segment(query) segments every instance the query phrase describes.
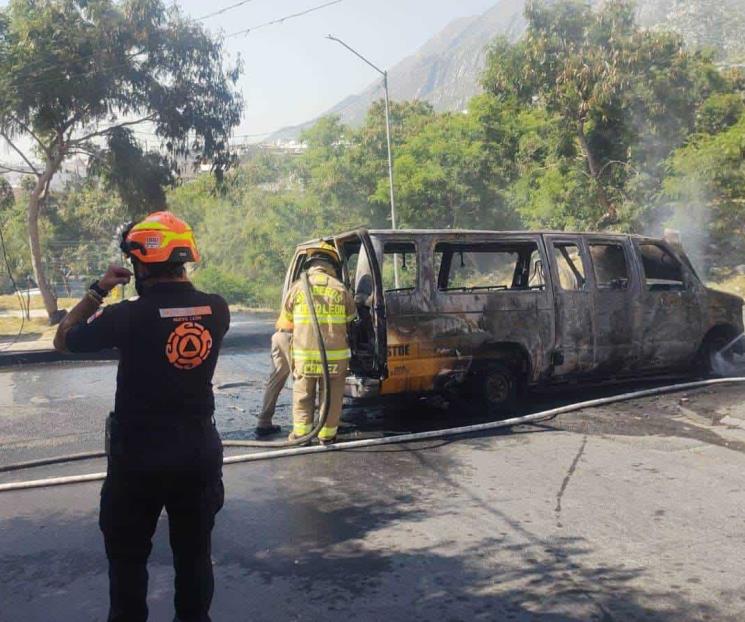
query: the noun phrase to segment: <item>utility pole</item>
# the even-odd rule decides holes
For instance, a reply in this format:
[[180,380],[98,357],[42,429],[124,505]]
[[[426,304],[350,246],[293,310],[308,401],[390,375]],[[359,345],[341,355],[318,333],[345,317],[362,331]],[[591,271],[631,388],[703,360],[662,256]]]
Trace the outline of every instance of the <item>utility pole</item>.
[[[390,115],[390,105],[388,81],[388,72],[381,69],[349,45],[340,39],[329,34],[326,38],[340,44],[380,74],[382,74],[385,97],[385,116],[388,168],[390,200],[391,226],[393,230],[397,229],[394,190],[393,161],[391,142]],[[394,280],[395,288],[399,289],[399,278],[397,260],[397,255],[394,254]]]

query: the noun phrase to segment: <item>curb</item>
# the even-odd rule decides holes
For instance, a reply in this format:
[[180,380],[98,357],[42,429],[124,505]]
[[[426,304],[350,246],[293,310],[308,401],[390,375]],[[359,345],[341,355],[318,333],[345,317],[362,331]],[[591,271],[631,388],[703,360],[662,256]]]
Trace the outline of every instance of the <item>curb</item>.
[[[10,352],[0,354],[0,368],[22,365],[28,365],[70,361],[117,361],[120,355],[116,349],[107,350],[91,353],[63,354],[51,349],[37,350]],[[273,327],[264,332],[244,335],[238,334],[231,337],[229,333],[224,339],[222,345],[222,351],[233,350],[241,348],[251,350],[262,349],[268,347],[274,331]]]

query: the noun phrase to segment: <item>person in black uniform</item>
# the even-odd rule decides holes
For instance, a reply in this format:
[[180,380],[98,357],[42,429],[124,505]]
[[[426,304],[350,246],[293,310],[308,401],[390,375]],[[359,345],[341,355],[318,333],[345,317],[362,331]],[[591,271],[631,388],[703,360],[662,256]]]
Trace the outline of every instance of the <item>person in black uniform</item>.
[[211,536],[215,515],[223,505],[222,446],[213,418],[214,404],[212,380],[222,340],[229,327],[230,315],[225,299],[196,290],[186,277],[184,263],[200,260],[191,227],[168,212],[156,212],[123,233],[122,249],[132,261],[138,299],[99,308],[106,296],[115,286],[129,282],[132,272],[113,265],[59,325],[54,344],[60,352],[90,352],[116,347],[120,353],[114,411],[107,422],[108,471],[101,493],[100,523],[109,562],[110,596],[109,622],[135,622],[147,620],[147,561],[151,548],[151,540],[163,507],[167,510],[175,575],[175,620],[182,622],[207,622],[214,588],[211,554]]

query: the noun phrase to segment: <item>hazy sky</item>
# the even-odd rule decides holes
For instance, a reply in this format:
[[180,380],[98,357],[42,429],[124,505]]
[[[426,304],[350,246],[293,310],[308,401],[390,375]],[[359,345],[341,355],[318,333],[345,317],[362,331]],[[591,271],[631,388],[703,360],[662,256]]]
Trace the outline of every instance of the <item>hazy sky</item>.
[[[348,95],[361,91],[378,77],[377,73],[338,44],[325,39],[325,35],[332,34],[344,40],[382,68],[387,69],[412,53],[455,18],[483,13],[498,0],[343,0],[339,3],[310,14],[256,30],[246,35],[225,38],[225,49],[234,60],[239,53],[243,59],[245,70],[240,83],[246,105],[243,121],[236,134],[268,134],[289,125],[299,124],[317,116]],[[202,21],[210,30],[228,35],[323,4],[330,0],[249,0],[246,4]],[[186,14],[197,19],[221,9],[237,4],[239,0],[175,0]],[[19,162],[17,157],[3,141],[0,145],[0,157],[3,161]],[[7,0],[0,0],[0,6],[7,6]]]
[[[306,121],[321,113],[346,96],[361,91],[378,77],[374,71],[339,45],[323,38],[330,33],[344,40],[385,70],[415,51],[428,39],[455,18],[480,13],[495,5],[498,0],[344,0],[338,4],[299,18],[258,30],[247,35],[226,39],[226,48],[232,54],[241,54],[246,64],[241,86],[246,102],[246,110],[239,134],[269,132]],[[210,29],[228,34],[322,4],[325,0],[252,0],[245,5],[204,22]],[[211,3],[200,0],[178,0],[184,11],[194,17],[198,17],[234,3],[238,0],[217,0]]]

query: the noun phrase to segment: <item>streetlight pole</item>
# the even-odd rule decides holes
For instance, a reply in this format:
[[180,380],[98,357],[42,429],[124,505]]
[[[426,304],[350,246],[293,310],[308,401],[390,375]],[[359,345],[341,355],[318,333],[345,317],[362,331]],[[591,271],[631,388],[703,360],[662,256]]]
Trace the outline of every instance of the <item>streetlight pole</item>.
[[388,166],[389,180],[390,202],[392,230],[397,229],[396,220],[395,202],[394,193],[393,162],[391,143],[390,120],[390,108],[388,82],[388,74],[386,70],[383,73],[384,82],[385,104],[386,137],[387,143]]
[[[385,97],[385,115],[388,169],[390,200],[391,226],[393,230],[397,229],[394,189],[393,160],[391,142],[390,115],[390,106],[388,82],[388,72],[378,67],[349,45],[340,39],[329,34],[326,38],[340,44],[380,74],[382,74]],[[394,254],[394,283],[397,290],[399,287],[399,278],[397,262],[397,256]]]

